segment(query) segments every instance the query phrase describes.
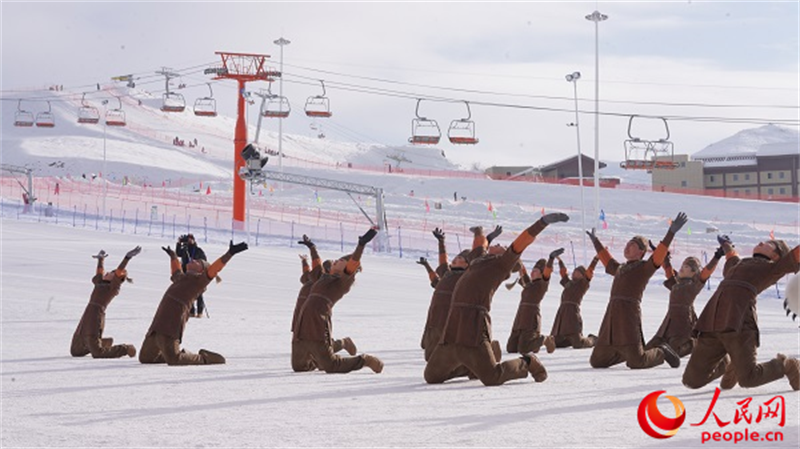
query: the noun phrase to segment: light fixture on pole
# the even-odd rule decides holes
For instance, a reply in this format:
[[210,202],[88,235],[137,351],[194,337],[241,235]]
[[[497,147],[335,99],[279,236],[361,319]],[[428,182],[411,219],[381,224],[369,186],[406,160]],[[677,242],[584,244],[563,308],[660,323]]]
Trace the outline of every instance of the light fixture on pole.
[[[281,37],[273,42],[280,47],[280,65],[279,70],[281,74],[279,85],[279,95],[282,100],[283,98],[283,62],[284,46],[288,45],[292,42],[282,37]],[[282,164],[282,128],[283,114],[279,114],[279,144],[278,148],[279,156],[279,171],[283,173]],[[282,112],[283,106],[283,101],[281,101],[279,105],[279,111]],[[280,183],[280,188],[282,191],[282,183]]]
[[103,221],[106,217],[106,208],[107,186],[107,169],[106,146],[106,139],[107,115],[107,108],[108,100],[102,100],[102,104],[104,107],[104,115],[106,118],[103,122],[103,162],[102,171],[103,193]]
[[587,20],[594,22],[595,26],[595,111],[594,162],[594,190],[595,194],[594,203],[594,219],[593,223],[596,223],[600,216],[599,195],[599,102],[599,23],[608,19],[608,16],[596,10],[593,13],[585,16]]
[[[577,71],[565,76],[566,81],[573,83],[575,112],[575,122],[568,125],[571,126],[575,125],[576,131],[578,160],[578,172],[580,197],[581,219],[582,231],[586,231],[585,214],[583,177],[583,162],[580,141],[580,133],[578,107],[577,82],[581,76],[580,72]],[[582,243],[583,263],[586,263],[587,258],[586,247],[586,236],[585,232],[582,232]]]

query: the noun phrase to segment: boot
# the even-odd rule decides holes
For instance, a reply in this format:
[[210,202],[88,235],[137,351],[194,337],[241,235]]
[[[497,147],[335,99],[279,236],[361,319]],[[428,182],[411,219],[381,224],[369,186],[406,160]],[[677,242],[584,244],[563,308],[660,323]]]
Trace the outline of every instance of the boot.
[[668,363],[670,367],[674,368],[678,368],[680,365],[680,358],[676,352],[667,344],[663,344],[658,346],[663,352],[664,356],[664,360]]
[[595,346],[598,339],[598,337],[592,334],[589,334],[587,337],[590,341],[593,348]]
[[783,355],[783,365],[784,373],[788,379],[791,386],[793,390],[800,390],[800,361],[795,358],[788,358],[782,354],[778,354],[779,360]]
[[130,358],[135,357],[136,353],[137,353],[136,348],[132,345],[124,345],[126,346],[127,354]]
[[502,359],[502,350],[499,341],[495,340],[494,339],[491,343],[493,355],[494,355],[495,361],[496,363],[500,363]]
[[555,351],[556,347],[555,340],[553,336],[552,335],[548,335],[544,337],[544,339],[543,343],[547,351],[547,353],[552,353]]
[[382,361],[376,357],[368,354],[363,354],[362,356],[364,363],[364,365],[368,367],[376,373],[381,373],[384,365]]
[[721,378],[720,383],[720,388],[723,390],[727,390],[731,389],[737,385],[738,380],[733,363],[729,359],[725,369],[725,371]]
[[226,362],[225,358],[220,354],[210,351],[203,349],[199,350],[199,354],[202,358],[205,364],[225,364]]
[[357,350],[356,346],[350,337],[346,337],[342,339],[342,347],[347,351],[349,355],[353,356],[357,354]]
[[528,366],[528,370],[536,382],[544,382],[547,378],[547,373],[545,368],[540,361],[536,355],[532,353],[529,353],[522,356]]
[[108,338],[102,338],[101,341],[101,347],[107,349],[114,345],[113,344],[114,339],[110,337]]

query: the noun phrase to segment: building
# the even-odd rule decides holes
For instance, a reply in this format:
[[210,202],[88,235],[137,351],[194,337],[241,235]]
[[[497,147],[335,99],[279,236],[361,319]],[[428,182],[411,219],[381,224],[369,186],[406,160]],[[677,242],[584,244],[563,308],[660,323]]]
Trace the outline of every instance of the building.
[[[761,127],[742,131],[732,136],[710,145],[694,154],[691,162],[685,154],[674,157],[679,166],[673,170],[654,169],[652,179],[654,190],[675,189],[703,189],[710,193],[719,192],[721,196],[766,199],[785,199],[798,197],[800,177],[800,133],[794,130],[774,125],[766,125]],[[698,178],[700,170],[703,174]]]
[[[548,181],[557,181],[564,180],[568,178],[578,178],[578,156],[576,155],[550,164],[538,167],[528,166],[496,166],[490,167],[484,171],[491,179],[545,180]],[[582,154],[583,172],[584,178],[593,178],[594,174],[594,159]],[[607,166],[601,161],[599,165],[601,169]]]
[[513,178],[519,178],[529,180],[538,179],[538,173],[533,166],[493,166],[485,169],[485,174],[492,179],[501,180]]

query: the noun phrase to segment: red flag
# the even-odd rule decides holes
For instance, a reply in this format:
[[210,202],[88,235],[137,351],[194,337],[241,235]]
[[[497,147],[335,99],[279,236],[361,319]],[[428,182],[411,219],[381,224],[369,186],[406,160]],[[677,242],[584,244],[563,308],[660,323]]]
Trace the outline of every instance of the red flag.
[[488,211],[493,211],[493,207],[491,201],[489,201],[488,206]]
[[603,221],[602,224],[602,229],[608,229],[608,223],[605,221]]
[[774,234],[774,229],[770,231],[769,236],[771,240],[774,240],[775,239]]
[[206,195],[210,195],[211,193],[210,184],[207,188]]
[[544,216],[545,214],[545,210],[543,206],[541,209],[541,215]]
[[425,203],[426,212],[430,212],[430,209],[429,204],[427,200],[426,198]]

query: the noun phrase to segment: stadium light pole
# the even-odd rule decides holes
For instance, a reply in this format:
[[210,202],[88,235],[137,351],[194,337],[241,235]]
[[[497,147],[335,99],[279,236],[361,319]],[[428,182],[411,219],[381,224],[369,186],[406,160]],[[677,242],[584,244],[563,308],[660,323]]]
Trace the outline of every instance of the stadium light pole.
[[[106,136],[107,120],[103,120],[103,163],[102,170],[103,192],[103,220],[107,219],[106,218],[106,209],[107,187],[107,168],[106,145]],[[107,116],[107,108],[108,100],[102,100],[102,104],[104,107],[104,116]]]
[[[282,37],[272,42],[280,47],[280,65],[279,70],[281,74],[279,86],[279,93],[281,100],[279,103],[279,111],[282,112],[283,102],[283,66],[284,46],[288,45],[292,42]],[[281,114],[279,117],[279,145],[278,149],[279,155],[279,171],[283,173],[282,162],[282,124],[283,118]],[[284,184],[280,183],[280,190]]]
[[595,194],[594,203],[594,215],[593,228],[599,219],[600,211],[599,188],[600,190],[599,181],[599,23],[608,19],[608,16],[596,10],[593,13],[585,16],[586,20],[594,22],[595,26],[595,124],[594,147],[594,190]]
[[[580,196],[581,220],[582,231],[585,231],[586,229],[585,216],[584,195],[582,158],[582,154],[580,142],[579,113],[578,107],[577,82],[581,76],[580,72],[577,71],[565,76],[566,81],[573,83],[575,113],[575,122],[568,125],[576,128],[578,163],[579,186]],[[586,263],[587,258],[586,241],[586,233],[582,232],[582,248],[583,263]]]

